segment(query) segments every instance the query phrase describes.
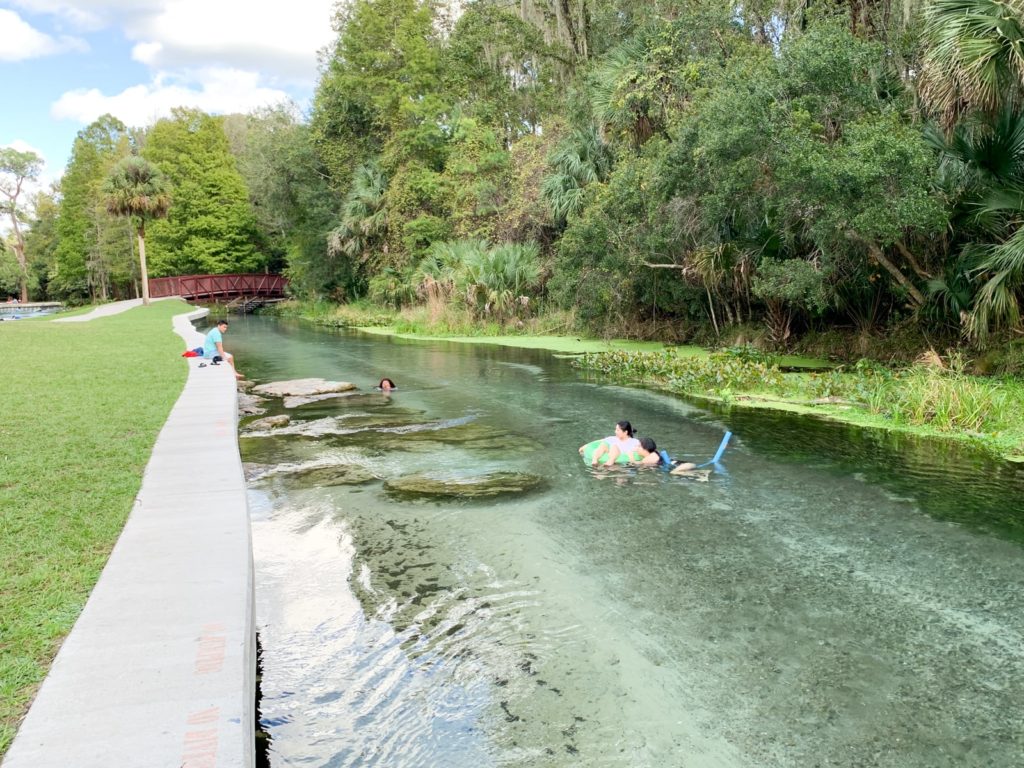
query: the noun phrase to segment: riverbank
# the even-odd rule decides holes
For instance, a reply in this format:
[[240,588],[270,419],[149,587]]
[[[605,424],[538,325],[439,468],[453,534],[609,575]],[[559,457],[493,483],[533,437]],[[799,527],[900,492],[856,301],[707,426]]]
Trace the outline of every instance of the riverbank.
[[[116,312],[126,309],[130,331],[118,335],[142,346],[135,356],[117,360],[118,368],[133,369],[155,352],[189,375],[175,402],[145,458],[145,472],[138,471],[126,523],[110,527],[117,544],[105,559],[106,539],[93,545],[102,571],[84,606],[65,638],[6,755],[4,768],[60,768],[72,764],[91,767],[137,764],[143,754],[150,765],[212,765],[245,768],[253,763],[255,673],[252,562],[245,487],[238,455],[236,382],[231,368],[202,366],[199,360],[182,360],[181,351],[203,340],[190,321],[206,315],[177,301],[166,302],[175,315],[157,325],[163,334],[134,332],[156,313],[128,302],[102,306],[83,327],[82,337],[106,337]],[[63,528],[83,528],[112,510],[91,505],[90,493],[111,483],[110,467],[82,491],[84,519],[71,524],[62,517]],[[115,390],[125,403],[110,409],[111,420],[159,382],[142,378],[132,391]],[[77,454],[49,476],[50,483],[83,462]],[[86,542],[54,542],[54,548],[77,552]],[[59,518],[69,502],[58,498],[53,515]],[[52,576],[42,588],[67,579],[64,572]],[[23,530],[10,542],[16,546],[28,538]],[[59,405],[66,392],[51,396]],[[162,343],[166,334],[172,339],[166,350]],[[79,388],[95,384],[82,378]],[[104,375],[95,380],[110,387]]]
[[773,361],[753,349],[736,349],[712,353],[705,359],[675,356],[671,351],[656,355],[642,352],[605,352],[581,355],[573,365],[614,379],[652,386],[690,397],[700,398],[733,406],[783,410],[866,427],[967,442],[1012,461],[1024,461],[1024,415],[1016,405],[1024,400],[1024,382],[1013,378],[985,378],[968,375],[958,368],[956,359],[944,360],[938,356],[913,366],[893,370],[868,361],[823,372],[792,371],[783,373]]
[[692,397],[740,407],[783,410],[856,425],[967,442],[1010,460],[1024,462],[1024,414],[1016,404],[1024,401],[1024,382],[1014,377],[995,378],[969,375],[955,354],[946,361],[933,354],[926,364],[893,369],[866,361],[842,368],[818,358],[771,355],[746,347],[720,353],[694,346],[675,346],[653,341],[588,339],[575,336],[513,334],[453,335],[411,332],[394,323],[397,315],[360,306],[306,305],[281,305],[275,314],[302,318],[321,326],[346,327],[368,333],[411,339],[499,345],[546,350],[575,357],[578,366],[613,380],[649,386]]
[[181,340],[171,332],[171,317],[186,310],[182,302],[163,302],[95,323],[11,322],[0,326],[7,369],[4,388],[4,416],[0,430],[0,555],[0,626],[4,627],[0,649],[0,754],[8,747],[19,722],[60,645],[80,613],[127,518],[157,436],[184,384],[186,369],[180,361]]

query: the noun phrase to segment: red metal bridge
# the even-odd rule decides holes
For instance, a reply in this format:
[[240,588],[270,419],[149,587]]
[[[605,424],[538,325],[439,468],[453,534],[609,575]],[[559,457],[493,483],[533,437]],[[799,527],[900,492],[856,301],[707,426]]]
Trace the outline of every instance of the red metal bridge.
[[264,274],[220,274],[218,275],[197,275],[151,278],[149,282],[150,297],[157,298],[172,296],[180,296],[185,299],[212,299],[244,297],[249,298],[284,298],[288,280],[280,275]]

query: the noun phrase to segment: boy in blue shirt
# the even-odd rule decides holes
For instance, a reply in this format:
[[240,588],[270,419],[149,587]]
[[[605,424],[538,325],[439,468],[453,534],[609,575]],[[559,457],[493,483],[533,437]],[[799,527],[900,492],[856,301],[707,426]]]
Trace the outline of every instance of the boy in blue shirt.
[[[225,351],[223,345],[223,334],[228,330],[228,320],[222,319],[208,332],[205,338],[203,348],[203,358],[211,359],[214,364],[218,363],[222,360],[226,360],[234,369],[235,367],[233,355]],[[235,369],[235,373],[236,379],[241,379],[245,377]]]

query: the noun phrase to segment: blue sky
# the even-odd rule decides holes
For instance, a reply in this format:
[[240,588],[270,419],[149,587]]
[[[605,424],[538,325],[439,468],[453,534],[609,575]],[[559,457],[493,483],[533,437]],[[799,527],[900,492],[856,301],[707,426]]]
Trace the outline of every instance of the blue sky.
[[288,98],[307,108],[317,77],[317,52],[332,42],[333,0],[293,0],[285,4],[263,0],[0,0],[0,80],[4,85],[4,106],[0,111],[0,145],[36,150],[46,161],[45,180],[58,178],[67,162],[76,132],[106,111],[132,126],[148,125],[177,106],[194,106],[212,113],[243,112]]

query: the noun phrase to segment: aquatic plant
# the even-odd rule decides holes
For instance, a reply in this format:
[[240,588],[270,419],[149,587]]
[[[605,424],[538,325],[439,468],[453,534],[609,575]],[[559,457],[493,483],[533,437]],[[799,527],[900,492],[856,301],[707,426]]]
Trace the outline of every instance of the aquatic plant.
[[681,356],[671,349],[656,353],[615,350],[584,355],[573,363],[578,367],[633,380],[642,379],[664,379],[672,390],[689,393],[731,395],[737,392],[782,388],[782,375],[777,366],[763,360],[753,360],[754,354],[745,350],[731,350],[713,353],[707,357]]

